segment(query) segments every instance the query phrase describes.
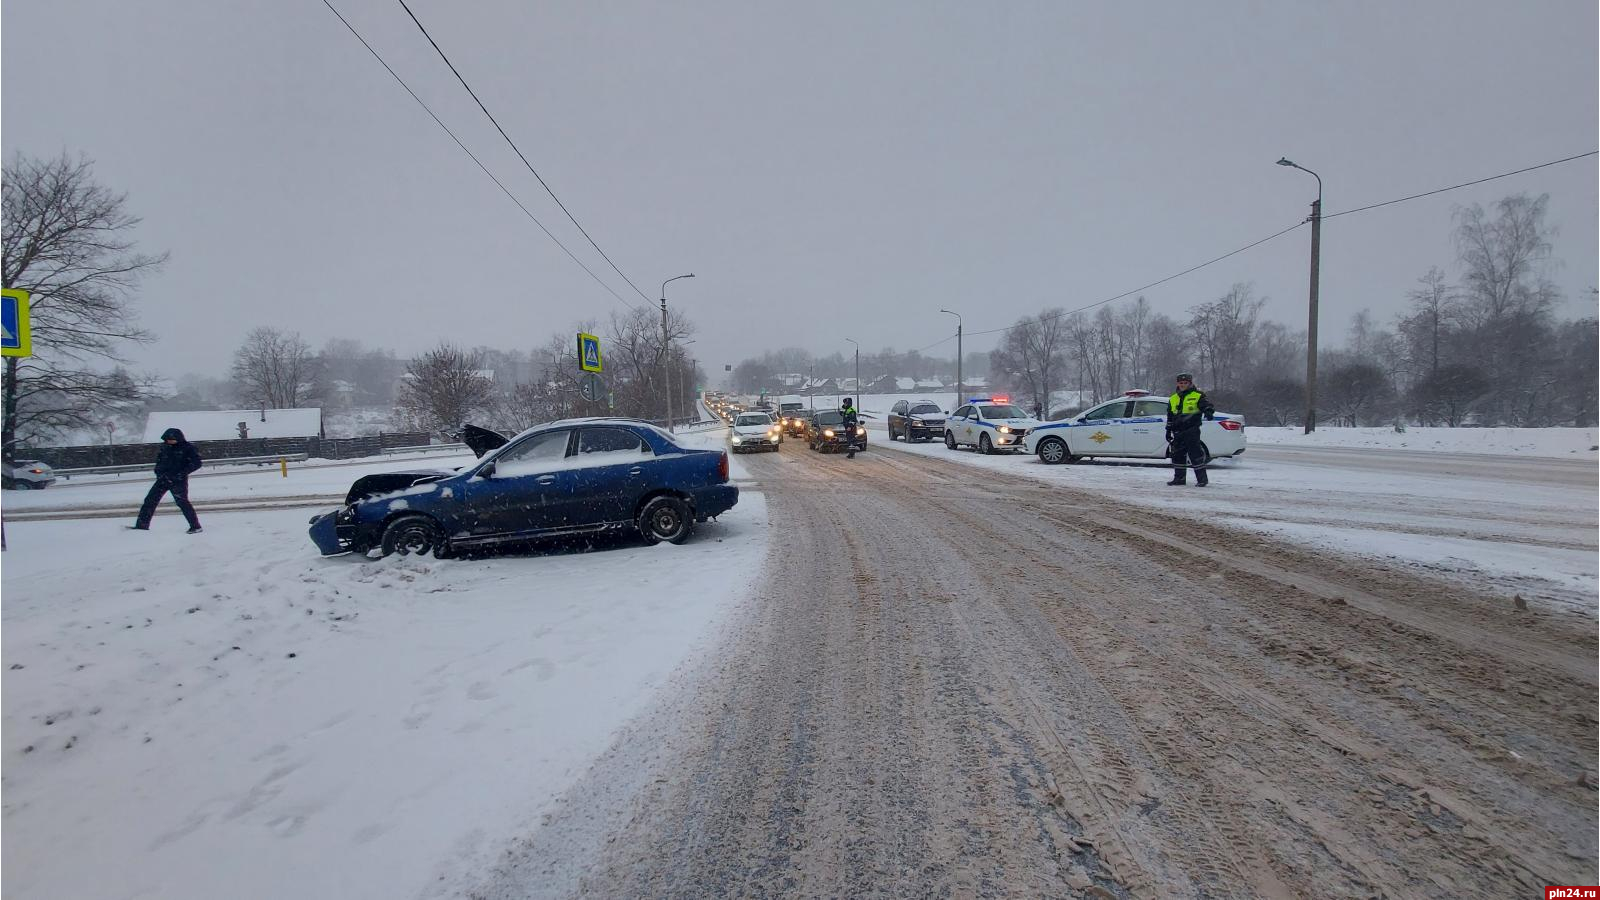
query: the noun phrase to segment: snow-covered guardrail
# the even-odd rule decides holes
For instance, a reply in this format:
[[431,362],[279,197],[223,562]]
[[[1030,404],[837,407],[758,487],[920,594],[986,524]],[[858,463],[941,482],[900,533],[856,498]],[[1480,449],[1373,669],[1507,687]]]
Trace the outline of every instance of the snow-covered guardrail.
[[[209,459],[204,461],[206,466],[211,467],[236,464],[241,465],[249,464],[264,465],[285,462],[305,462],[308,458],[308,453],[301,452],[288,454],[270,454],[257,456]],[[113,474],[135,472],[152,472],[153,462],[140,464],[79,467],[54,469],[55,474],[61,477],[70,479],[71,475],[96,474]]]
[[392,455],[404,453],[436,451],[461,450],[466,449],[465,443],[464,442],[447,443],[386,448],[379,451],[384,455]]

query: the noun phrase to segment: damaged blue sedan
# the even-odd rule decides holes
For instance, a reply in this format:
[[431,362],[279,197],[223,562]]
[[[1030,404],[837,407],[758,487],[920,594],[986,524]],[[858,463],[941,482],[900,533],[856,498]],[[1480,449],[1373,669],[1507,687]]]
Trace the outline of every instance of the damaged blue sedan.
[[491,431],[469,426],[462,437],[480,458],[474,464],[455,470],[417,470],[369,475],[354,482],[343,507],[311,519],[310,538],[324,555],[380,549],[382,553],[449,555],[453,551],[535,539],[605,531],[636,530],[648,543],[683,543],[698,523],[726,512],[738,502],[738,488],[729,483],[729,462],[724,451],[682,447],[669,433],[641,420],[614,418],[562,420],[534,427],[508,440]]

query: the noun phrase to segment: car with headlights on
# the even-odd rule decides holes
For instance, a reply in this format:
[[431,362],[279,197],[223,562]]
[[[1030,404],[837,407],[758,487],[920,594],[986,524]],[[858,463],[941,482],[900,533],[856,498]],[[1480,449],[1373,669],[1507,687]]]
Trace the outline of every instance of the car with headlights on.
[[853,443],[857,450],[865,450],[867,445],[867,429],[858,423],[854,436],[847,434],[843,421],[843,413],[837,410],[822,410],[815,413],[806,423],[805,438],[810,449],[822,452],[833,450],[846,450]]
[[803,403],[795,401],[781,401],[776,412],[779,423],[785,435],[799,437],[803,437],[806,432],[806,422],[810,414],[806,409]]
[[969,445],[984,454],[1021,450],[1026,435],[1041,423],[1003,396],[970,399],[954,411],[944,424],[943,433],[946,446],[951,449]]
[[[635,419],[591,418],[566,420],[535,426],[508,440],[485,429],[476,429],[478,461],[457,469],[417,469],[369,475],[356,480],[340,508],[311,519],[310,538],[324,555],[358,552],[447,555],[460,550],[576,534],[636,531],[649,543],[683,543],[696,524],[726,512],[738,502],[738,487],[729,484],[728,455],[722,451],[688,447],[655,425]],[[486,434],[503,442],[497,447],[480,451]]]
[[756,451],[780,451],[783,434],[782,430],[772,416],[764,412],[742,412],[734,419],[730,427],[729,444],[734,453]]
[[42,490],[55,483],[57,477],[51,467],[42,461],[32,460],[18,460],[0,465],[0,487],[9,490]]
[[[1087,458],[1128,458],[1161,459],[1170,456],[1165,431],[1169,400],[1142,390],[1130,390],[1122,396],[1098,405],[1069,420],[1039,425],[1026,436],[1024,443],[1026,452],[1037,454],[1041,461],[1052,465]],[[1218,411],[1201,426],[1201,446],[1206,462],[1223,457],[1237,457],[1245,451],[1245,424],[1242,415]]]
[[942,435],[946,415],[939,405],[930,400],[900,400],[893,405],[887,417],[887,426],[890,440],[901,439],[908,443],[916,441],[928,441]]

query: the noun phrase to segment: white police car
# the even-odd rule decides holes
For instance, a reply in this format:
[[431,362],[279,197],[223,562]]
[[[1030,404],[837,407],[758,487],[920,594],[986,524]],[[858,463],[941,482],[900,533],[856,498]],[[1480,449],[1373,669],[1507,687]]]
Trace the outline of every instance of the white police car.
[[959,407],[944,422],[944,438],[947,448],[954,449],[963,446],[971,446],[986,454],[1021,449],[1025,435],[1032,429],[1040,425],[1039,421],[1009,402],[1009,397],[971,398]]
[[[1039,425],[1027,434],[1024,443],[1025,452],[1037,454],[1043,462],[1052,464],[1092,457],[1123,457],[1159,459],[1169,456],[1165,428],[1169,400],[1142,390],[1130,390],[1121,397],[1098,405],[1069,420]],[[1206,459],[1237,456],[1246,450],[1243,416],[1218,411],[1212,420],[1202,422],[1201,440]]]

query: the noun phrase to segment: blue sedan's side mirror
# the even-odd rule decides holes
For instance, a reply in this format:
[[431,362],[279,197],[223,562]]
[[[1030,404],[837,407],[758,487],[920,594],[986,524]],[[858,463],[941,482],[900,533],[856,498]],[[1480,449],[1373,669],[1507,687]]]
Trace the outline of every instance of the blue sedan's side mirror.
[[495,471],[495,462],[490,462],[481,467],[476,474],[478,477],[485,478],[491,477]]

